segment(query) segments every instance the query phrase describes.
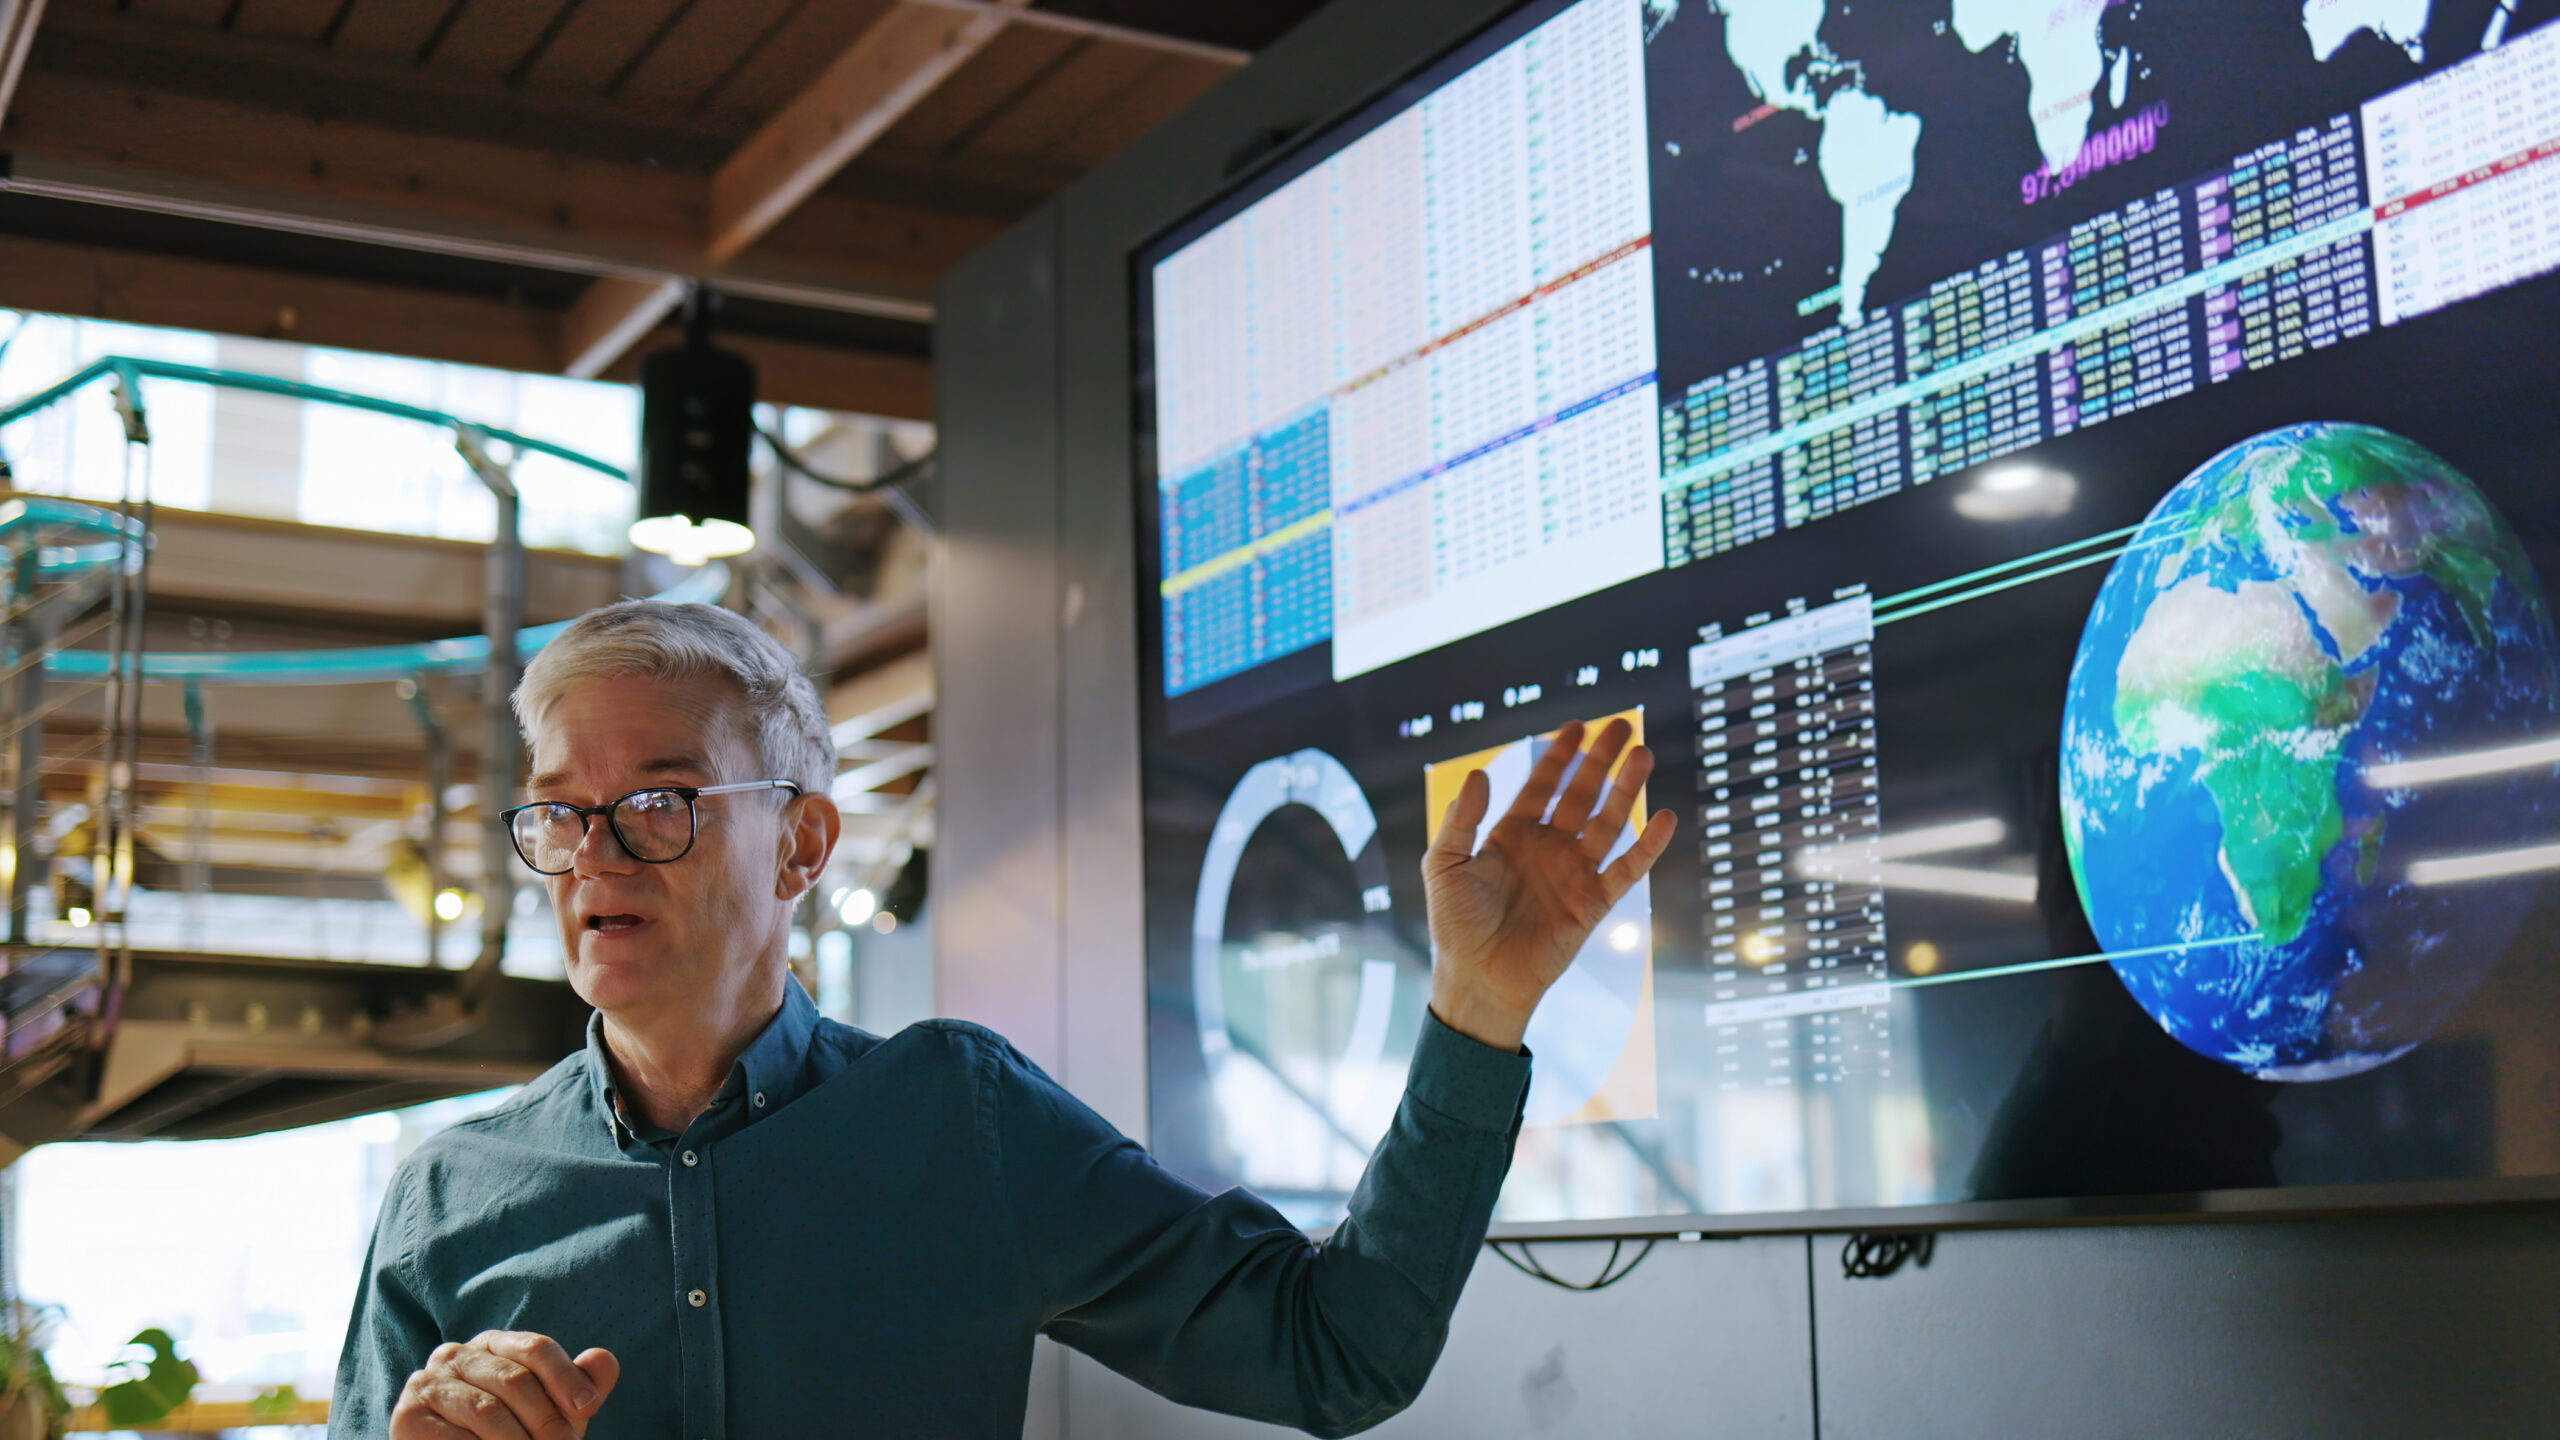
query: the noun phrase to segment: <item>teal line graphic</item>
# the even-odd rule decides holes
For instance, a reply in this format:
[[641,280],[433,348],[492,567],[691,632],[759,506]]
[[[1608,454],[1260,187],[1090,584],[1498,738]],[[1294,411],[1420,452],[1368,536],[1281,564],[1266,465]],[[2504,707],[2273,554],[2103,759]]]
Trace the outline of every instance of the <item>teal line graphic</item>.
[[1982,585],[1974,589],[1947,595],[1925,603],[1884,613],[1880,604],[1874,623],[1879,626],[1974,600],[2090,565],[2110,562],[2122,555],[2124,547],[2110,547],[2097,552]]
[[1666,494],[1747,466],[1818,437],[1951,389],[2087,337],[2183,303],[2197,294],[2369,231],[2376,222],[2369,207],[2279,242],[2221,262],[2203,271],[2009,343],[1967,361],[1896,386],[1848,406],[1796,424],[1666,475],[1661,486]]
[[[2113,561],[2133,548],[2151,550],[2187,541],[2193,531],[2159,535],[2135,545],[2119,543],[2140,530],[2138,525],[2101,534],[1877,600],[1874,623],[1879,626],[1926,614],[2090,565]],[[2073,557],[2029,570],[2054,556]],[[1925,603],[1909,603],[1929,596],[1940,596]],[[2072,555],[2093,546],[2101,547],[2090,553]]]
[[1896,978],[1890,982],[1894,989],[1918,988],[1959,982],[2011,976],[2049,970],[2148,957],[2193,949],[2213,948],[2256,941],[2261,938],[2261,931],[2237,936],[2138,948],[2119,951],[2037,961],[1923,977]]
[[[2139,524],[2105,532],[1895,594],[1877,599],[1874,607],[1879,614],[1952,590],[1962,589],[2040,564],[2056,557],[2129,539],[2141,528]],[[2121,552],[2122,546],[2108,551],[2108,559]]]

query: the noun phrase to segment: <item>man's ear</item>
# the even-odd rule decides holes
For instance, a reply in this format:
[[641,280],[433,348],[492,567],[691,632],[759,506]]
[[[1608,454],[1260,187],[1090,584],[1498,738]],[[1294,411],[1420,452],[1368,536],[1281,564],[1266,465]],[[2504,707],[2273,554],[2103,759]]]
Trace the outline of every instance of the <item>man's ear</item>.
[[841,816],[830,794],[796,795],[786,805],[775,896],[787,902],[795,902],[819,883],[841,834]]

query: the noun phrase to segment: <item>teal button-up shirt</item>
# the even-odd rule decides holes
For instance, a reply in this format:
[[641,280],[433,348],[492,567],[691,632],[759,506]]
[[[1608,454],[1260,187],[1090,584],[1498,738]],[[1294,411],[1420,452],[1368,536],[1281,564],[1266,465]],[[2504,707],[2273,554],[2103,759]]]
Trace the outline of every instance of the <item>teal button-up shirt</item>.
[[810,1436],[1018,1437],[1035,1334],[1047,1334],[1176,1400],[1337,1436],[1368,1428],[1412,1401],[1436,1360],[1512,1154],[1530,1065],[1427,1020],[1401,1105],[1334,1235],[1318,1245],[1246,1190],[1211,1195],[1168,1172],[994,1033],[960,1021],[925,1021],[884,1039],[822,1017],[795,983],[780,1011],[739,1060],[714,1105],[679,1134],[633,1130],[615,1104],[599,1021],[585,1045],[496,1111],[464,1121],[422,1145],[396,1172],[382,1207],[336,1378],[331,1437],[381,1437],[405,1380],[439,1343],[506,1328],[614,1351],[622,1377],[588,1431],[592,1440],[766,1440]]

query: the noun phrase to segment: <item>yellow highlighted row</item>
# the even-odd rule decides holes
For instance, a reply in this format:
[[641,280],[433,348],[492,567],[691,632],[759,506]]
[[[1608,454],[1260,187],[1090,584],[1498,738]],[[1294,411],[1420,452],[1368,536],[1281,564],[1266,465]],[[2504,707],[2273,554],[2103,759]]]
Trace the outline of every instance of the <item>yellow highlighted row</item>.
[[1325,529],[1331,525],[1333,511],[1327,508],[1166,579],[1160,583],[1160,595],[1169,599]]

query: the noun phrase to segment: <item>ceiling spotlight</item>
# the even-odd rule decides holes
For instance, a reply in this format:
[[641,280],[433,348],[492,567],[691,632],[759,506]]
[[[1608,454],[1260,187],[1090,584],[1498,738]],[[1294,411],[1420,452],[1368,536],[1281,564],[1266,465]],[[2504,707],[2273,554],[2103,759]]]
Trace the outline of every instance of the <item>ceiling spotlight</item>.
[[684,343],[648,356],[639,367],[643,401],[637,511],[628,535],[636,548],[665,555],[686,566],[750,550],[757,538],[749,525],[749,487],[756,372],[751,362],[711,344],[709,318],[717,299],[710,290],[696,285],[686,302]]
[[1960,515],[1972,520],[1994,522],[2056,517],[2069,512],[2077,498],[2078,483],[2071,474],[2045,466],[2021,463],[1998,466],[1982,472],[1972,485],[1956,494],[1952,505]]

